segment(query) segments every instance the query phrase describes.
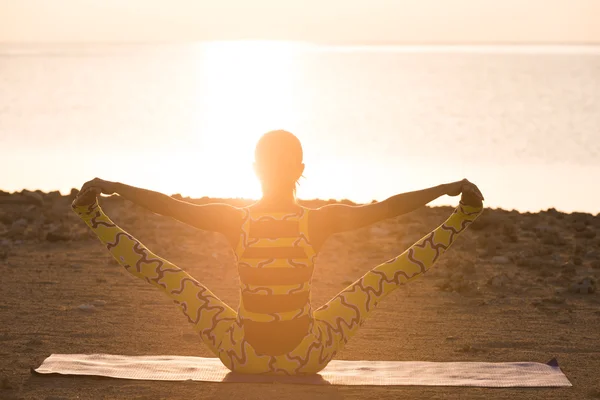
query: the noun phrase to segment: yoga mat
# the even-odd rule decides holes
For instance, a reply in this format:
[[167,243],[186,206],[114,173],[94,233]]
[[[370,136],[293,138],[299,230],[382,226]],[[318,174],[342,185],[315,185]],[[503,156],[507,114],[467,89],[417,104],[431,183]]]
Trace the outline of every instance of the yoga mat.
[[43,361],[42,366],[31,371],[40,374],[83,375],[142,380],[228,382],[274,382],[304,384],[349,385],[412,385],[437,386],[515,387],[565,387],[572,386],[554,360],[548,364],[529,362],[504,362],[500,363],[480,362],[426,362],[404,361],[355,361],[333,360],[318,374],[310,376],[283,376],[249,375],[232,373],[216,358],[209,358],[186,356],[134,356],[99,354],[54,354]]

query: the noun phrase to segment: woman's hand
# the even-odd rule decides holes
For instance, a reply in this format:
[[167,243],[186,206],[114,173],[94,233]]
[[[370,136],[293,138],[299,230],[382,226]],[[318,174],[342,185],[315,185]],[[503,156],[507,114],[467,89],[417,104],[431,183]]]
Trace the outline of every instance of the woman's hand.
[[111,195],[115,193],[116,184],[113,182],[103,180],[98,178],[94,178],[83,185],[80,191],[76,197],[73,202],[73,206],[78,206],[89,205],[95,203],[97,197],[101,194],[106,194]]
[[461,201],[468,205],[477,206],[481,206],[484,199],[483,195],[476,185],[472,183],[466,179],[450,183],[446,185],[446,194],[450,196],[456,196],[461,194]]
[[111,195],[116,193],[116,183],[114,182],[106,181],[98,178],[94,178],[83,185],[80,191],[82,193],[90,188],[97,188],[101,194]]

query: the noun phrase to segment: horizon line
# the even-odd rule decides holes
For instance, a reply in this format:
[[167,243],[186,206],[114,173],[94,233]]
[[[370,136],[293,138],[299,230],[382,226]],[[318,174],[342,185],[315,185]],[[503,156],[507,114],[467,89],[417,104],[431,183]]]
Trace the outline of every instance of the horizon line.
[[[566,211],[552,207],[535,211],[520,210],[515,208],[510,209],[499,206],[495,207],[484,207],[484,209],[511,212],[516,212],[519,214],[536,214],[553,210],[560,213],[569,214],[588,214],[594,217],[600,217],[600,212],[595,214],[591,212],[583,211]],[[197,200],[207,199],[211,200],[250,201],[258,201],[260,198],[240,197],[221,197],[205,195],[201,197],[184,196],[180,193],[169,194],[163,193],[168,196],[174,198]],[[376,203],[384,201],[373,199],[368,202],[357,202],[348,198],[322,198],[317,197],[313,198],[296,198],[301,202],[321,201],[322,202],[336,202],[340,203],[347,202],[351,203],[355,205],[360,205]],[[24,188],[19,191],[7,192],[1,189],[0,193],[8,193],[8,195],[18,195],[24,192],[36,193],[40,192],[45,195],[58,191],[61,197],[68,197],[72,193],[63,194],[62,190],[45,191],[38,189],[33,190]],[[456,207],[456,205],[430,205],[428,202],[424,207],[434,208],[445,207]],[[122,196],[117,193],[110,195],[100,195],[99,198],[105,198],[118,197],[127,200]],[[75,190],[80,191],[76,187],[70,190]]]

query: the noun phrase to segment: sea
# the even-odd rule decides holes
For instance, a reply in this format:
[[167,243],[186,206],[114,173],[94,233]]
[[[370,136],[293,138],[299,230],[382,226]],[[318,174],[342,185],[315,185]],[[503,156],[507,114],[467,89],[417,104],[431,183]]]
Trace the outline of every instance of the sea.
[[[534,213],[551,208],[566,212],[600,213],[600,46],[331,46],[292,42],[231,41],[223,42],[143,44],[0,44],[0,190],[12,192],[24,189],[68,192],[95,177],[167,193],[193,197],[258,198],[261,190],[252,168],[255,142],[267,131],[283,128],[297,135],[304,148],[305,172],[298,189],[298,198],[345,199],[365,203],[466,178],[482,190],[488,207]],[[455,205],[459,198],[443,196],[430,205]]]

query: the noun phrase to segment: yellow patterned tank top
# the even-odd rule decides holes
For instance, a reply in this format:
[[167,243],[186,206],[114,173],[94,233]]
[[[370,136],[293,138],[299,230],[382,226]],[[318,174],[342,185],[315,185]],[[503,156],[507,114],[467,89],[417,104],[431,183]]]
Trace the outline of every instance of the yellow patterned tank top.
[[301,208],[295,213],[266,213],[246,209],[236,252],[241,289],[240,302],[238,316],[244,328],[245,339],[257,352],[270,355],[279,355],[293,350],[307,334],[312,323],[310,299],[310,284],[313,272],[316,253],[311,244],[308,232],[309,209]]

